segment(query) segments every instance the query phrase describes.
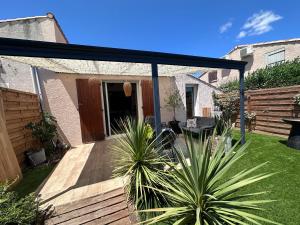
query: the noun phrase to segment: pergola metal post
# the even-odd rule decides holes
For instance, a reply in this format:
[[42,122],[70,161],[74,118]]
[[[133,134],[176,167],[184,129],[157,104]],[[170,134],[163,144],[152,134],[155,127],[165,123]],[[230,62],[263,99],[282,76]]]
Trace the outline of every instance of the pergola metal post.
[[239,83],[240,89],[239,93],[240,95],[240,123],[241,139],[241,143],[242,145],[245,144],[246,139],[245,138],[245,125],[244,102],[244,73],[245,69],[243,68],[241,69],[239,69]]
[[160,104],[159,89],[158,72],[158,66],[155,62],[151,64],[152,72],[153,92],[154,106],[155,123],[155,127],[157,136],[161,133],[161,121]]

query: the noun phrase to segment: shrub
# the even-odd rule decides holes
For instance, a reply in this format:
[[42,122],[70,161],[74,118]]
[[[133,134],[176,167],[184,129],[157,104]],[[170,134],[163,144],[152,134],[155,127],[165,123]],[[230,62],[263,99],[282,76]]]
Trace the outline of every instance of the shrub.
[[144,221],[141,223],[150,224],[154,224],[164,222],[175,224],[195,225],[230,224],[254,224],[269,223],[278,224],[267,219],[255,215],[252,213],[261,210],[261,204],[271,202],[267,200],[249,200],[248,198],[254,196],[261,195],[262,193],[246,193],[236,192],[256,182],[265,179],[273,174],[261,174],[249,176],[250,174],[262,167],[263,164],[247,170],[241,171],[230,177],[226,177],[226,173],[245,153],[246,145],[238,148],[237,143],[227,154],[223,154],[225,145],[224,138],[218,143],[214,152],[212,152],[212,146],[211,142],[214,138],[201,141],[201,139],[196,141],[189,137],[186,140],[188,149],[186,158],[181,150],[176,150],[177,158],[181,166],[171,166],[171,172],[172,180],[164,179],[161,184],[169,190],[158,190],[168,198],[171,202],[169,208],[159,208],[147,210],[143,210],[144,213],[155,212],[161,212],[162,214]]
[[166,173],[163,170],[166,161],[165,157],[161,156],[162,154],[163,147],[159,138],[152,138],[152,134],[149,136],[149,126],[140,121],[134,121],[127,119],[120,122],[119,126],[125,135],[115,140],[117,141],[112,147],[115,157],[115,169],[113,172],[115,176],[127,177],[128,179],[125,187],[129,198],[133,202],[137,209],[145,209],[155,207],[162,206],[167,202],[161,194],[150,188],[148,186],[159,188],[161,188],[161,181],[166,177]]
[[219,95],[214,92],[213,91],[212,98],[213,96],[214,105],[219,107],[219,108],[222,112],[222,117],[221,115],[222,120],[224,120],[227,125],[231,126],[231,121],[234,119],[232,118],[238,114],[239,106],[239,96],[238,92],[234,91],[221,95]]
[[179,90],[176,90],[169,94],[169,96],[165,99],[165,103],[168,108],[173,111],[173,120],[176,121],[176,109],[177,109],[181,106],[182,98],[181,94],[180,94]]
[[[285,86],[300,85],[300,58],[296,58],[295,60],[289,61],[270,67],[259,69],[248,75],[245,79],[245,90],[251,90],[267,88],[283,87]],[[225,92],[230,92],[234,90],[239,90],[239,82],[236,80],[234,80],[221,85],[220,84],[220,89]]]
[[233,80],[228,82],[227,83],[221,84],[219,88],[224,92],[225,92],[225,93],[239,90],[239,81],[237,80]]
[[47,150],[50,151],[54,149],[51,149],[51,145],[48,143],[56,136],[57,130],[56,126],[57,122],[55,118],[56,117],[54,117],[48,113],[43,113],[42,118],[39,122],[31,122],[25,126],[27,127],[25,128],[32,130],[32,135],[36,138],[43,144],[46,149],[47,152]]
[[0,224],[14,224],[25,225],[32,224],[36,221],[38,214],[38,205],[36,201],[35,202],[35,197],[33,193],[26,196],[22,198],[18,198],[17,194],[15,192],[9,191],[8,192],[9,185],[5,184],[5,185],[1,184],[3,185],[0,185]]

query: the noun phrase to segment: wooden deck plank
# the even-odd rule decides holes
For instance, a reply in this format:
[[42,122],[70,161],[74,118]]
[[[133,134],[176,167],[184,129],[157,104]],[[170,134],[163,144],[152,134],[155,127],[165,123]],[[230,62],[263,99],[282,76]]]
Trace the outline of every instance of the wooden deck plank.
[[[67,221],[65,221],[62,223],[60,224],[67,225],[77,225],[86,223],[91,221],[96,220],[109,214],[112,214],[125,209],[127,208],[127,203],[124,201],[119,203],[103,209],[98,210],[82,216],[80,217],[74,218]],[[54,225],[57,223],[51,223],[51,220],[49,220],[49,223],[47,220],[46,225]]]
[[85,206],[86,207],[81,207],[72,211],[59,215],[56,216],[50,219],[50,223],[56,224],[61,223],[65,221],[83,216],[101,209],[111,206],[120,202],[125,201],[125,196],[123,195],[121,195],[116,197],[107,199],[108,200],[98,202],[91,205]]
[[[119,222],[121,219],[124,223],[125,222],[124,219],[128,220],[127,221],[127,224],[131,224],[129,217],[129,213],[128,209],[124,209],[124,210],[119,211],[115,213],[107,215],[99,219],[92,221],[95,222],[97,223],[95,224],[110,224]],[[123,225],[125,224],[123,223],[122,223]]]
[[127,217],[123,218],[119,220],[108,224],[113,225],[128,225],[133,224],[131,220]]
[[60,206],[58,206],[55,210],[55,214],[53,215],[60,215],[66,213],[91,205],[116,197],[124,194],[124,190],[122,188],[118,188],[118,189],[108,192],[104,193],[100,195],[77,201]]

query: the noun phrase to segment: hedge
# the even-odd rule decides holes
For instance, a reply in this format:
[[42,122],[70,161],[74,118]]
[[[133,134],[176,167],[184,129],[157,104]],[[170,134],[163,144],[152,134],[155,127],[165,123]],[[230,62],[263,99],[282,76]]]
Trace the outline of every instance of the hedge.
[[[249,74],[245,79],[245,90],[251,90],[269,88],[289,86],[296,85],[300,85],[300,58],[296,58],[295,60],[289,61],[270,67],[259,69]],[[239,89],[239,80],[234,80],[221,85],[220,84],[220,89],[225,92],[230,92]]]

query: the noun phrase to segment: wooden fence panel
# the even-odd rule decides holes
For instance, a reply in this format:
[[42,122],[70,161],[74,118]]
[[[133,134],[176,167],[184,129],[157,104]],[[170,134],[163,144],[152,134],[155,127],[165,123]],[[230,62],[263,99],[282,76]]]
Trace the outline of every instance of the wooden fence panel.
[[24,152],[29,149],[37,147],[39,145],[38,141],[33,138],[30,131],[24,127],[30,122],[38,122],[41,118],[41,113],[38,96],[35,94],[20,91],[9,89],[1,88],[3,105],[5,117],[6,126],[9,137],[15,153],[17,158],[20,165],[22,165],[24,158]]
[[21,170],[18,162],[12,145],[6,128],[4,107],[1,88],[0,90],[0,181],[3,182],[7,180],[13,180],[17,178],[21,178],[22,176]]
[[[246,91],[245,93],[247,100],[245,103],[245,110],[257,113],[256,114],[256,119],[254,123],[255,130],[267,132],[277,134],[284,135],[288,135],[290,130],[290,126],[282,121],[282,118],[296,117],[300,117],[300,107],[295,104],[293,98],[295,95],[300,93],[300,85],[295,86],[287,87],[265,89]],[[236,126],[239,127],[239,115],[236,121]]]

